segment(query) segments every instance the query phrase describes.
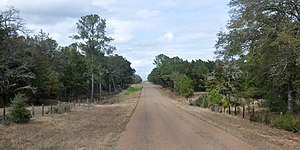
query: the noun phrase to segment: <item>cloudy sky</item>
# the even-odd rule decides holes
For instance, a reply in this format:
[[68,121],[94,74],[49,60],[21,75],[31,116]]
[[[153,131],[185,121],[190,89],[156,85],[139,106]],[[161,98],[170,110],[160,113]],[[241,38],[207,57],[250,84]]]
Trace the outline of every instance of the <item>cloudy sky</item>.
[[229,18],[228,11],[228,6],[229,0],[0,0],[0,10],[4,10],[9,6],[13,6],[20,11],[20,15],[25,20],[27,28],[37,32],[41,29],[46,32],[62,46],[66,46],[74,42],[68,36],[76,34],[76,23],[81,16],[95,13],[107,20],[107,34],[115,39],[112,45],[117,47],[116,54],[120,54],[128,59],[141,77],[146,80],[148,74],[154,67],[153,60],[157,55],[162,53],[171,57],[178,56],[184,59],[190,60],[194,59],[211,60],[215,57],[213,53],[215,42],[217,39],[216,35],[220,30],[224,29]]

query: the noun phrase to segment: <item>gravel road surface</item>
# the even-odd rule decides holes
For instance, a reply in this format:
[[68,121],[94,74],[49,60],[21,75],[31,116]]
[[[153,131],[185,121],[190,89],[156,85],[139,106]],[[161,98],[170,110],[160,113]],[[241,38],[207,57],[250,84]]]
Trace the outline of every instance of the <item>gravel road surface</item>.
[[154,87],[151,83],[145,82],[143,85],[143,90],[137,107],[135,111],[120,138],[117,149],[123,150],[133,150],[137,149],[146,150],[170,150],[174,149],[183,150],[192,149],[196,150],[203,149],[220,149],[224,150],[229,149],[257,149],[244,141],[228,133],[223,130],[203,121],[198,118],[175,106],[163,97]]

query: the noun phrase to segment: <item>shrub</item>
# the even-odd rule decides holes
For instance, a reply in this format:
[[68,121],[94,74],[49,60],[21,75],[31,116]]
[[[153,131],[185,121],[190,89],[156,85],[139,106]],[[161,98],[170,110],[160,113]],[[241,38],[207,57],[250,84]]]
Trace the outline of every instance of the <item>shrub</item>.
[[3,119],[4,116],[0,113],[0,124],[2,120],[3,122],[4,117]]
[[257,122],[261,122],[259,123],[263,122],[263,116],[259,113],[255,113],[257,114],[252,115],[254,114],[251,114],[250,119],[250,121]]
[[59,106],[53,106],[52,110],[53,108],[53,113],[60,114],[62,113],[62,111]]
[[197,107],[201,107],[203,102],[203,97],[200,97],[196,99],[195,104]]
[[14,122],[17,123],[25,123],[29,122],[30,118],[30,111],[26,109],[27,105],[26,102],[28,99],[24,94],[19,94],[17,95],[16,95],[12,102],[11,109],[9,115],[9,119]]
[[271,122],[271,114],[269,110],[261,110],[263,111],[255,112],[254,116],[253,114],[251,114],[250,119],[250,121],[263,123],[268,124],[272,123]]
[[70,112],[71,111],[71,107],[70,104],[65,104],[63,108],[64,108],[64,112]]
[[219,104],[218,105],[222,102],[223,98],[222,94],[220,93],[218,89],[214,89],[208,93],[208,100],[210,104],[210,105],[214,106],[213,105]]
[[290,112],[286,112],[285,114],[275,119],[274,124],[274,126],[280,129],[283,129],[289,131],[295,132],[299,132],[300,128],[300,120],[299,116],[298,118],[293,117],[293,116]]
[[64,113],[65,112],[71,112],[71,105],[67,103],[60,103],[56,106],[54,106],[52,107],[53,113],[60,114]]
[[207,108],[208,106],[208,104],[207,97],[205,96],[201,97],[200,97],[197,99],[196,100],[194,105],[198,107],[200,107]]
[[178,91],[180,95],[186,97],[184,98],[188,98],[191,97],[194,93],[194,88],[192,82],[192,81],[188,76],[184,75],[182,75],[179,79],[178,84],[177,82]]
[[271,112],[272,111],[269,110],[265,111],[264,120],[265,124],[271,124],[272,116]]

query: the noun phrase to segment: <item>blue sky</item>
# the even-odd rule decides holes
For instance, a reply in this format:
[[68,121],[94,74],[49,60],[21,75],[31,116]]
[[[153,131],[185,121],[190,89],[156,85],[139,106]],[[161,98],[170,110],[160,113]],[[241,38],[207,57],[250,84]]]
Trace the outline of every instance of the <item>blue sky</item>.
[[213,53],[215,49],[214,46],[217,39],[216,34],[221,30],[225,30],[225,26],[229,18],[228,7],[229,0],[128,0],[41,0],[0,0],[0,10],[6,9],[6,6],[11,5],[20,11],[21,16],[25,21],[27,27],[36,33],[41,29],[50,34],[61,46],[65,46],[74,42],[68,37],[76,33],[76,23],[81,16],[95,13],[107,20],[107,34],[115,39],[111,44],[117,47],[116,54],[122,55],[132,62],[132,66],[143,79],[147,79],[148,73],[154,68],[153,61],[156,56],[162,53],[171,57],[178,56],[189,61],[193,59],[211,60],[215,57]]

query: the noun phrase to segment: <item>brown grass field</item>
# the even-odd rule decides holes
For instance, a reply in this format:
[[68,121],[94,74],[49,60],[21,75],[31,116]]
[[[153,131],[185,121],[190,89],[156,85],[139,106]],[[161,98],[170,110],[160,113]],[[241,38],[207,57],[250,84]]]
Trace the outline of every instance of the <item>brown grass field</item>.
[[46,114],[45,116],[37,115],[27,124],[11,124],[7,126],[0,125],[0,150],[11,149],[88,149],[115,149],[116,145],[121,133],[124,129],[132,114],[137,104],[140,95],[140,91],[126,95],[125,96],[126,91],[125,91],[113,97],[117,103],[110,105],[92,105],[80,106],[76,105],[75,109],[68,113],[58,114]]

